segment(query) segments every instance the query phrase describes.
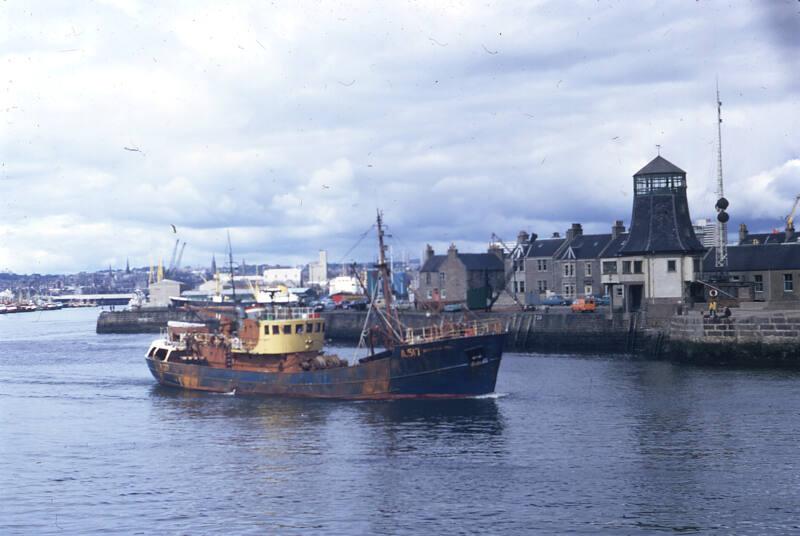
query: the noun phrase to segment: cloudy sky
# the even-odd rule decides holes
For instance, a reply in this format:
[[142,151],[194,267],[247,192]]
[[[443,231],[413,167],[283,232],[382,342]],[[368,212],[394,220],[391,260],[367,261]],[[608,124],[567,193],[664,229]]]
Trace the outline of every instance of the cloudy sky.
[[170,255],[176,235],[187,242],[183,264],[208,265],[212,253],[223,254],[229,228],[237,257],[251,262],[298,263],[313,259],[320,248],[328,248],[331,261],[372,258],[372,239],[349,252],[381,207],[392,232],[395,250],[417,256],[427,241],[439,249],[454,241],[462,251],[482,251],[493,232],[512,240],[521,228],[545,236],[581,221],[587,231],[607,231],[614,219],[630,220],[632,174],[655,156],[658,143],[664,156],[687,171],[693,219],[713,214],[716,167],[715,76],[722,91],[724,169],[734,231],[741,221],[760,231],[779,226],[800,186],[800,1],[759,2],[461,1],[344,1],[164,2],[152,0],[60,1],[5,0],[0,7],[0,270],[47,273],[136,265]]

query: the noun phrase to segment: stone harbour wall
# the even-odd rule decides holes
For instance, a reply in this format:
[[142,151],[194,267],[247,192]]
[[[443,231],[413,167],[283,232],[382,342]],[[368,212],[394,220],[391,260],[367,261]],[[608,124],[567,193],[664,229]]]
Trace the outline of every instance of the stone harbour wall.
[[679,361],[713,365],[784,366],[800,368],[800,311],[744,313],[738,311],[732,317],[712,319],[698,315],[676,317],[670,320],[662,350],[667,358]]

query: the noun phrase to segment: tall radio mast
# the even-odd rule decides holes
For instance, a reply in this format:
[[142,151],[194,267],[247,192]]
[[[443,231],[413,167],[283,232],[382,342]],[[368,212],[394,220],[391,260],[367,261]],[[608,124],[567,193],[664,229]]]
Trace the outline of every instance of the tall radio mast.
[[725,271],[728,265],[727,240],[727,224],[729,220],[729,216],[726,210],[729,206],[729,202],[724,196],[722,162],[721,129],[722,120],[721,113],[722,103],[720,99],[719,89],[717,80],[716,95],[718,116],[717,171],[717,195],[718,199],[715,206],[717,213],[717,222],[716,267]]

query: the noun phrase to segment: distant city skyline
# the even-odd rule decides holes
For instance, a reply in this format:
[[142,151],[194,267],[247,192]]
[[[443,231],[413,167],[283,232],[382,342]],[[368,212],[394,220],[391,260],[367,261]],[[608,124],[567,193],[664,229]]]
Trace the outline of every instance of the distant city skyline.
[[187,242],[183,265],[207,266],[214,252],[222,265],[230,229],[236,258],[294,266],[314,261],[319,249],[328,249],[330,263],[372,259],[375,245],[371,235],[353,247],[373,222],[376,208],[383,208],[395,248],[418,258],[427,242],[442,252],[452,241],[463,251],[484,251],[493,232],[511,241],[521,229],[546,237],[579,221],[586,232],[606,232],[617,218],[630,225],[632,175],[658,152],[687,172],[691,219],[714,218],[716,163],[716,78],[722,95],[725,190],[731,202],[731,237],[743,222],[754,232],[779,228],[800,189],[800,156],[797,143],[800,78],[800,15],[795,1],[745,4],[698,2],[578,3],[540,2],[392,4],[299,2],[280,7],[260,2],[156,4],[135,0],[105,0],[83,5],[64,2],[3,3],[6,26],[1,57],[4,67],[0,107],[4,128],[0,129],[0,269],[21,273],[75,273],[169,261],[175,239]]

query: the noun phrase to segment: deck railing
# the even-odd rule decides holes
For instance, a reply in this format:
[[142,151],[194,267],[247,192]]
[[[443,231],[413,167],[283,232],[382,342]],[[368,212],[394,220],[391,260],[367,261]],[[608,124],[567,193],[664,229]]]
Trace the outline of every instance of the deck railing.
[[448,339],[452,339],[484,335],[500,334],[506,332],[503,323],[497,320],[484,320],[449,324],[444,324],[440,326],[431,326],[420,328],[407,328],[405,331],[404,343],[409,344],[415,344]]

